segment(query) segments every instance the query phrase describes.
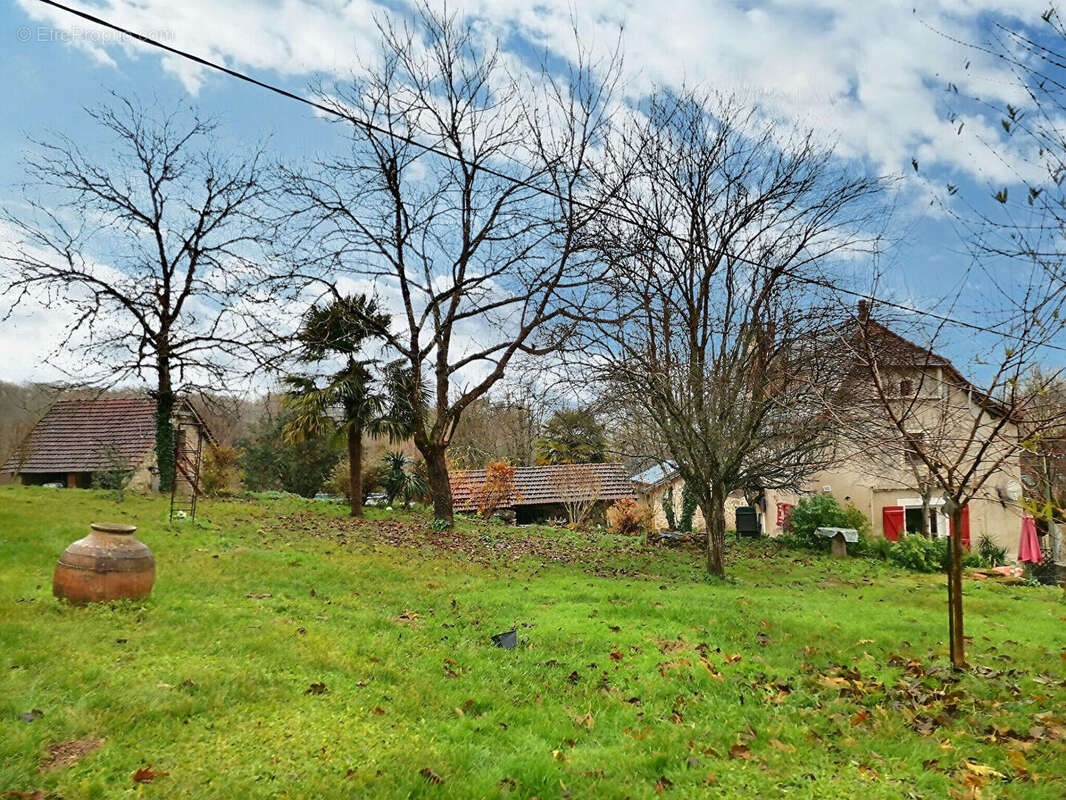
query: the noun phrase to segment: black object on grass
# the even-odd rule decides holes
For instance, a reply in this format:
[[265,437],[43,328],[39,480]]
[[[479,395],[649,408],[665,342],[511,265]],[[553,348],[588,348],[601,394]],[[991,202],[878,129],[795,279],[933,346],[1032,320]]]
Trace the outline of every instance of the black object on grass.
[[515,628],[511,630],[492,635],[491,639],[495,645],[504,649],[512,649],[516,647],[517,643],[517,634]]

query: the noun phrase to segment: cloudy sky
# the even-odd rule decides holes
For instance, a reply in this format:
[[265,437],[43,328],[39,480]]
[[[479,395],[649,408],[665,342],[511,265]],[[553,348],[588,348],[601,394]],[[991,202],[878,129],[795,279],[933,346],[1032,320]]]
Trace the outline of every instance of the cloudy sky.
[[[903,301],[929,306],[960,279],[967,259],[944,214],[928,200],[953,183],[968,197],[984,198],[1013,177],[993,151],[1004,139],[997,118],[962,98],[977,98],[993,106],[1025,105],[1020,91],[1001,63],[952,41],[984,42],[996,21],[1038,27],[1047,0],[942,0],[913,5],[889,0],[770,0],[675,0],[672,4],[642,0],[541,0],[535,3],[482,0],[451,0],[449,8],[470,15],[519,59],[544,50],[564,57],[572,52],[574,24],[584,42],[607,54],[621,37],[629,95],[637,98],[652,85],[697,85],[752,97],[772,114],[819,130],[836,141],[839,155],[861,170],[900,177],[892,234],[898,242],[880,265],[888,274],[883,291]],[[231,147],[269,135],[279,157],[305,157],[333,145],[338,132],[298,104],[143,47],[33,0],[4,0],[0,8],[0,62],[4,78],[0,90],[0,202],[17,203],[25,138],[60,131],[76,136],[83,128],[80,108],[104,100],[109,89],[167,102],[184,97],[223,121],[224,143]],[[101,0],[92,4],[73,3],[119,24],[302,93],[314,76],[347,76],[373,47],[373,17],[387,8],[405,14],[404,1],[282,0],[274,2],[184,0],[180,2]],[[62,328],[63,316],[28,308],[0,326],[0,380],[52,379],[57,371],[45,361]]]

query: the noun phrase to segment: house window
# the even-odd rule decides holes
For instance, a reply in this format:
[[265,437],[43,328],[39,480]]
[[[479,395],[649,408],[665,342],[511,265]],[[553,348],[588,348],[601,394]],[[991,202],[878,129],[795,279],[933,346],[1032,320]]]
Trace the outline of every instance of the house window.
[[[905,527],[908,534],[923,534],[922,514],[922,510],[921,506],[905,506]],[[930,534],[935,537],[939,535],[938,530],[938,519],[939,515],[937,507],[931,507],[929,516],[930,528]]]
[[902,379],[899,383],[899,390],[901,398],[908,398],[914,396],[914,385],[912,379]]

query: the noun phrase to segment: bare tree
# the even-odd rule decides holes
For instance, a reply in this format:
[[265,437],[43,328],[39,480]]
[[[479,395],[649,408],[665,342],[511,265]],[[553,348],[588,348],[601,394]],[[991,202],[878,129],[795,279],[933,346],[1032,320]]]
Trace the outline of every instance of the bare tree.
[[425,459],[435,516],[451,523],[453,516],[445,453],[464,411],[500,381],[515,355],[551,352],[569,330],[560,308],[560,297],[579,304],[593,273],[581,249],[583,234],[598,211],[590,200],[595,182],[591,167],[593,148],[606,124],[616,64],[607,64],[607,80],[599,80],[592,65],[581,60],[564,77],[546,70],[531,80],[512,77],[495,45],[482,41],[473,27],[422,5],[415,15],[414,26],[380,19],[381,53],[364,78],[316,91],[351,127],[351,150],[345,157],[320,161],[308,173],[288,172],[286,186],[305,245],[329,267],[319,280],[352,273],[375,288],[398,324],[387,336],[387,346],[408,366],[416,386],[428,383],[432,400],[424,407],[416,404],[412,439]]
[[595,467],[587,464],[568,463],[552,466],[551,483],[566,511],[571,527],[578,528],[584,526],[597,503],[601,500],[603,488],[601,477]]
[[[1044,373],[1038,382],[1032,380],[1033,369],[1049,344],[1062,333],[1062,288],[1049,281],[1041,265],[1034,265],[1028,275],[1020,275],[1016,287],[999,287],[1017,298],[1019,305],[1002,310],[991,304],[982,316],[991,332],[981,360],[985,377],[981,388],[970,382],[945,358],[933,353],[953,348],[951,326],[942,321],[930,328],[911,318],[912,338],[905,338],[873,319],[872,309],[863,306],[854,335],[840,343],[852,352],[862,371],[852,376],[850,391],[857,397],[865,396],[872,404],[873,413],[861,417],[865,439],[860,438],[861,447],[898,455],[917,466],[900,464],[899,470],[920,469],[933,492],[942,495],[951,520],[948,574],[950,654],[954,668],[965,666],[962,588],[963,537],[967,506],[976,499],[1019,504],[1022,453],[1039,448],[1045,437],[1056,434],[1066,420],[1062,407],[1050,407],[1040,401],[1062,372]],[[973,347],[974,331],[964,329],[969,350]],[[870,442],[871,431],[878,441]]]
[[831,258],[858,247],[880,181],[841,173],[832,166],[831,152],[818,145],[811,133],[783,132],[761,119],[757,109],[730,98],[662,92],[653,97],[644,116],[636,116],[612,149],[614,169],[636,176],[625,184],[601,233],[601,254],[611,268],[604,311],[587,326],[580,359],[617,399],[625,399],[653,424],[671,460],[695,495],[708,526],[707,569],[724,576],[724,501],[732,491],[795,487],[827,461],[829,425],[824,411],[826,394],[840,377],[828,346],[829,306],[821,304],[810,282],[825,279]]
[[25,165],[30,181],[21,203],[9,205],[1,217],[14,229],[16,239],[0,256],[6,271],[0,281],[13,309],[23,302],[39,302],[52,311],[63,304],[74,313],[60,348],[78,344],[84,353],[79,378],[112,386],[131,378],[150,379],[157,405],[156,446],[161,489],[168,490],[174,477],[172,414],[177,392],[198,385],[220,390],[238,363],[257,354],[248,336],[252,317],[245,312],[256,299],[256,255],[264,238],[260,205],[267,190],[263,180],[261,149],[239,156],[221,156],[214,140],[216,124],[183,107],[159,115],[131,99],[115,96],[113,104],[86,111],[114,147],[105,155],[88,155],[79,143],[63,135],[39,143]]

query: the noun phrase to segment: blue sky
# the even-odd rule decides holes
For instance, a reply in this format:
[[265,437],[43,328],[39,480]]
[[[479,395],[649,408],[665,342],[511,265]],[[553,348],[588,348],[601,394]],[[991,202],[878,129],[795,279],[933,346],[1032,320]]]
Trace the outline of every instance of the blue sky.
[[[959,281],[968,261],[944,214],[929,199],[952,182],[962,195],[985,204],[993,188],[1010,179],[985,143],[1002,141],[996,119],[959,99],[976,94],[994,105],[1022,101],[1017,86],[996,62],[948,41],[936,29],[966,41],[983,41],[995,19],[1038,25],[1045,1],[930,2],[916,15],[909,4],[876,0],[770,1],[680,0],[676,3],[544,0],[536,4],[461,0],[448,8],[473,16],[518,59],[544,49],[564,59],[571,50],[571,22],[596,50],[607,53],[621,34],[630,96],[638,97],[653,84],[695,84],[751,97],[780,119],[817,128],[838,141],[838,153],[856,169],[900,177],[889,235],[898,242],[880,263],[886,274],[880,291],[906,303],[941,308],[934,300]],[[269,136],[275,157],[297,160],[337,145],[340,132],[299,104],[221,75],[210,74],[123,41],[32,0],[0,0],[0,71],[0,108],[0,202],[18,202],[26,135],[46,137],[51,130],[84,137],[81,107],[105,101],[109,89],[169,105],[183,99],[221,120],[222,146],[236,148]],[[372,16],[385,6],[360,0],[297,0],[165,3],[160,0],[102,0],[82,8],[301,93],[313,75],[347,76],[373,46]],[[59,334],[61,319],[29,308],[0,328],[0,350],[13,356],[0,371],[0,379],[51,379],[57,375],[43,360]],[[964,137],[947,118],[952,109],[968,114]],[[855,288],[866,289],[861,277],[874,267],[858,264]],[[970,280],[974,296],[988,289],[977,275]],[[945,91],[949,81],[961,87],[958,97]],[[960,350],[952,355],[964,363],[971,354]],[[389,4],[401,14],[407,6],[397,0]]]

